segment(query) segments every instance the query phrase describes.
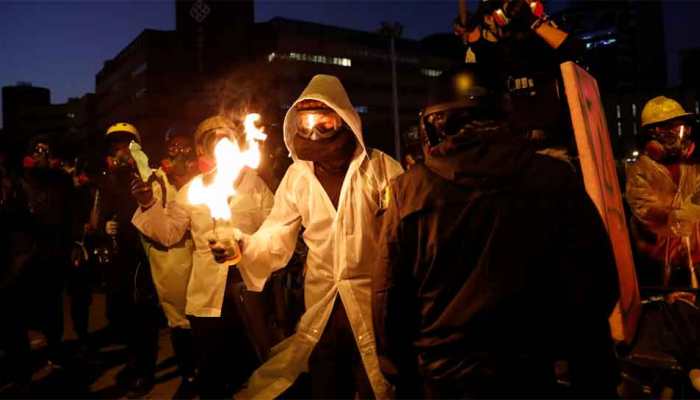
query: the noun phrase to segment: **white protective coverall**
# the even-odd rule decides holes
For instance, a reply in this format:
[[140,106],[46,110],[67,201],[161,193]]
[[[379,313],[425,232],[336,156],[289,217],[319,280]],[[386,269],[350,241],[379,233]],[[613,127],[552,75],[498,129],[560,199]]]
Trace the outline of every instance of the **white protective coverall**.
[[[188,192],[191,182],[182,187],[173,201],[169,201],[165,208],[158,202],[145,211],[138,209],[132,219],[132,223],[143,233],[150,238],[166,246],[176,245],[189,230],[194,241],[193,265],[187,290],[186,314],[198,317],[220,317],[229,267],[227,264],[220,264],[215,261],[207,240],[213,229],[213,220],[207,205],[193,205],[188,202]],[[270,211],[274,198],[266,184],[254,170],[244,169],[236,185],[236,194],[229,203],[232,214],[232,225],[244,233],[252,233],[256,231]]]
[[[192,267],[192,257],[194,244],[188,232],[174,245],[166,247],[142,234],[142,242],[150,263],[152,276],[158,296],[169,326],[173,328],[190,328],[190,324],[185,315],[187,288]],[[164,185],[154,181],[151,185],[156,203],[163,204],[164,195],[162,190],[165,189],[165,201],[174,200],[178,192],[174,185],[170,183],[165,172],[160,169],[152,171]]]
[[[681,163],[679,167],[680,177],[678,185],[674,182],[670,172],[664,165],[655,161],[646,155],[642,155],[637,162],[629,166],[626,171],[627,176],[626,197],[634,217],[632,221],[632,234],[639,249],[649,257],[664,264],[674,264],[687,265],[687,256],[682,257],[683,247],[681,237],[673,233],[671,226],[671,218],[665,216],[675,210],[683,210],[685,222],[689,224],[690,251],[694,263],[700,262],[700,208],[692,201],[700,192],[700,165]],[[652,241],[646,240],[638,233],[642,229],[647,230],[656,238]],[[659,216],[653,216],[660,213],[665,217],[659,220]]]
[[372,324],[371,307],[371,267],[378,252],[379,214],[385,204],[383,199],[390,179],[403,172],[399,163],[381,151],[365,149],[360,118],[352,106],[340,81],[333,76],[316,75],[294,104],[308,99],[321,101],[338,113],[355,134],[358,145],[343,182],[337,211],[314,173],[313,162],[298,159],[293,147],[293,139],[296,132],[296,113],[293,104],[287,114],[284,123],[284,141],[294,160],[277,190],[273,209],[259,230],[253,236],[243,235],[243,257],[239,265],[242,277],[249,290],[260,291],[272,272],[285,266],[292,256],[301,226],[305,228],[303,238],[309,249],[305,267],[305,312],[298,323],[296,333],[273,348],[270,359],[254,372],[246,388],[237,394],[236,398],[255,398],[270,399],[278,396],[294,382],[299,374],[307,370],[309,358],[315,345],[320,339],[338,295],[345,309],[370,383],[377,398],[387,398],[391,391],[379,368]]

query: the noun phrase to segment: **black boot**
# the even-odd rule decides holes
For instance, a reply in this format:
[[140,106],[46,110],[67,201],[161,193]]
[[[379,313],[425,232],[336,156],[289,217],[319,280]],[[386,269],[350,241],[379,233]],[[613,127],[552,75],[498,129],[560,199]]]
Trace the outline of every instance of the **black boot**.
[[197,396],[196,385],[195,360],[194,354],[192,334],[190,329],[178,328],[171,328],[171,339],[179,372],[182,378],[180,386],[174,395],[175,399],[190,399]]

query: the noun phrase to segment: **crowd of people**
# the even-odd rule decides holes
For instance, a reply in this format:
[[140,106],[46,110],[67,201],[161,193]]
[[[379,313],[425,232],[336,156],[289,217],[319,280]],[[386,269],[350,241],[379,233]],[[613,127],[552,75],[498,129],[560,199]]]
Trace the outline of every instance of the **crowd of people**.
[[[181,381],[175,398],[325,398],[617,397],[620,393],[620,366],[643,352],[665,352],[678,361],[697,389],[700,385],[696,263],[700,258],[700,170],[693,158],[695,116],[665,96],[650,100],[641,113],[644,143],[640,159],[628,168],[626,194],[639,269],[656,272],[664,311],[674,322],[674,337],[660,345],[658,329],[640,328],[637,352],[615,347],[608,320],[619,297],[618,274],[611,242],[595,205],[588,196],[574,157],[552,152],[561,115],[540,119],[535,130],[519,91],[535,87],[508,87],[513,77],[536,75],[543,94],[554,76],[550,66],[570,57],[576,44],[548,21],[536,2],[522,0],[507,8],[481,10],[479,25],[461,15],[456,25],[469,48],[468,62],[436,78],[419,118],[420,154],[413,154],[406,170],[389,155],[365,145],[362,122],[338,77],[316,74],[288,110],[283,123],[283,140],[292,160],[274,191],[255,169],[244,168],[234,182],[235,195],[228,199],[231,221],[218,227],[207,204],[193,204],[189,195],[194,182],[210,182],[217,171],[216,146],[224,139],[244,146],[243,122],[219,113],[202,120],[195,129],[174,125],[161,143],[166,155],[156,170],[139,164],[141,132],[129,122],[117,122],[105,131],[105,171],[91,178],[55,157],[51,138],[33,138],[19,171],[13,173],[2,156],[0,302],[5,312],[0,332],[3,369],[14,395],[31,395],[32,361],[29,328],[43,333],[45,368],[61,370],[69,358],[63,341],[65,292],[80,354],[90,354],[106,344],[120,343],[126,350],[125,364],[115,379],[128,398],[145,397],[154,386],[160,331],[167,323]],[[90,302],[96,285],[106,295],[106,340],[98,343],[89,328]],[[534,58],[518,52],[524,31],[550,58],[533,62],[497,62]],[[508,66],[507,75],[493,65]]]

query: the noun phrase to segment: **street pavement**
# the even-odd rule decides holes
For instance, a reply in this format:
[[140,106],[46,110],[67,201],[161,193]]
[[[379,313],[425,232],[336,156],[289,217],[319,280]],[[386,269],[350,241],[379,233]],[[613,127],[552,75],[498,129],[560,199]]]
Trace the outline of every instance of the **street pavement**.
[[[0,398],[15,397],[46,398],[82,398],[115,399],[125,398],[125,393],[116,384],[115,378],[120,370],[125,366],[126,358],[125,346],[117,344],[105,346],[96,346],[88,351],[77,348],[76,335],[73,330],[70,314],[69,300],[64,299],[65,319],[65,354],[60,368],[54,368],[46,365],[42,357],[42,352],[46,342],[41,334],[30,330],[30,339],[32,346],[32,357],[36,363],[31,385],[25,393],[2,392],[4,387],[0,386]],[[143,398],[152,399],[172,399],[180,383],[170,339],[169,328],[162,328],[159,335],[159,352],[155,387]],[[94,293],[90,313],[89,329],[95,342],[100,342],[100,336],[107,324],[105,316],[105,295],[100,293]]]

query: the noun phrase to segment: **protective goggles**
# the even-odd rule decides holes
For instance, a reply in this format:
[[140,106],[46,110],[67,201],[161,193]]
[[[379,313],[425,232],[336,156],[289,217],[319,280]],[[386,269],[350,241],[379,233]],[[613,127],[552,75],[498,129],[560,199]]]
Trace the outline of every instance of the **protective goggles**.
[[48,146],[42,143],[38,143],[34,148],[33,151],[33,155],[37,157],[48,157],[50,153],[50,150]]
[[674,123],[676,124],[658,126],[653,129],[651,133],[652,137],[663,144],[674,143],[672,142],[689,140],[693,131],[692,126],[686,123]]
[[469,131],[475,121],[490,119],[494,117],[486,113],[479,107],[463,107],[461,108],[453,108],[433,111],[426,109],[425,115],[421,117],[421,125],[431,146],[436,145],[443,141],[446,137],[458,135]]
[[179,155],[188,156],[192,154],[193,150],[191,145],[182,143],[171,143],[167,149],[169,157],[175,157]]
[[326,139],[332,137],[343,126],[343,120],[335,111],[325,110],[303,110],[297,112],[297,134],[304,138],[312,140]]

